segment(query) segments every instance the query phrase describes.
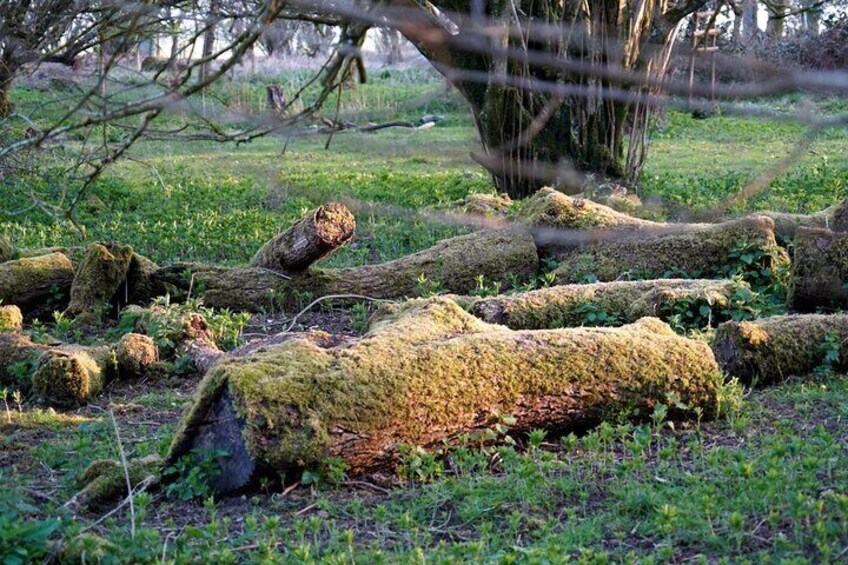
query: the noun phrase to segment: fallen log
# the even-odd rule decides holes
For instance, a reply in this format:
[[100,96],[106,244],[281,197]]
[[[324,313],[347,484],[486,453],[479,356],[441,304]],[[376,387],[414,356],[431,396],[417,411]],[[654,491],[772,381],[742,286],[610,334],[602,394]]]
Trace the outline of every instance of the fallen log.
[[805,376],[826,363],[823,347],[828,336],[840,347],[840,355],[832,368],[836,371],[848,370],[848,356],[844,355],[844,345],[848,339],[848,315],[840,314],[829,315],[808,314],[770,317],[754,321],[724,323],[717,328],[714,342],[712,347],[716,358],[723,371],[747,384],[769,385],[778,383],[791,376]]
[[375,324],[362,339],[327,348],[310,340],[295,338],[282,344],[260,348],[246,356],[220,362],[204,377],[177,431],[167,461],[172,462],[194,448],[222,449],[231,455],[218,459],[223,471],[214,486],[224,492],[246,486],[257,470],[291,471],[316,466],[329,457],[342,459],[351,475],[391,466],[401,444],[431,446],[491,424],[494,413],[510,413],[515,417],[514,432],[538,428],[562,432],[624,410],[648,410],[674,393],[687,405],[711,414],[715,408],[718,368],[707,344],[678,336],[662,321],[648,318],[621,328],[585,328],[518,332],[484,322],[465,312],[454,302],[441,297],[415,302]]
[[580,247],[560,250],[557,256],[560,266],[554,271],[556,283],[561,284],[584,282],[587,277],[600,281],[613,281],[629,275],[639,278],[653,278],[680,271],[702,278],[722,278],[732,254],[743,248],[761,249],[767,251],[762,268],[773,268],[778,261],[785,260],[778,252],[774,231],[774,222],[766,216],[754,216],[717,224],[706,225],[697,229],[685,229],[679,232],[673,231],[657,236],[626,235]]
[[814,312],[820,309],[833,310],[848,309],[848,237],[848,233],[819,229],[802,228],[797,231],[794,245],[787,299],[790,310],[794,312]]
[[386,263],[339,269],[311,269],[298,276],[284,277],[264,269],[233,269],[192,264],[177,264],[158,270],[155,277],[160,283],[169,284],[185,291],[194,286],[206,306],[244,311],[280,308],[281,302],[288,305],[295,304],[298,294],[309,293],[314,296],[337,295],[362,295],[374,298],[393,299],[420,295],[435,288],[460,294],[469,292],[476,288],[478,277],[482,276],[489,280],[503,280],[511,276],[530,276],[538,271],[538,258],[532,236],[520,226],[502,230],[486,230],[445,240],[428,249]]
[[19,307],[26,313],[45,304],[60,293],[66,296],[74,277],[73,267],[69,258],[61,253],[52,253],[43,256],[13,260],[0,264],[0,301],[4,304],[13,304]]
[[[587,319],[587,314],[603,313],[616,318],[618,325],[633,322],[644,317],[657,317],[666,321],[681,310],[692,310],[708,322],[716,323],[727,319],[727,311],[736,293],[751,291],[747,283],[732,280],[660,279],[640,281],[620,281],[601,283],[555,286],[513,295],[503,295],[477,300],[471,307],[471,313],[489,323],[506,325],[512,329],[548,329],[586,325],[602,325]],[[702,308],[706,308],[707,313],[703,315]]]
[[103,309],[116,301],[118,290],[126,281],[134,251],[128,246],[94,244],[89,247],[83,260],[77,267],[70,293],[70,302],[66,312],[82,323],[98,323],[102,317]]
[[18,333],[22,330],[23,318],[21,310],[16,305],[0,305],[0,334],[5,333]]
[[[583,244],[582,240],[567,232],[574,230],[591,230],[601,232],[592,236],[597,239],[609,237],[608,231],[640,231],[662,233],[668,231],[682,232],[707,227],[708,223],[661,223],[637,218],[584,198],[566,195],[551,188],[543,188],[530,198],[516,217],[518,221],[532,227],[543,254],[549,246],[554,252],[558,247]],[[768,211],[755,213],[750,216],[765,216],[774,220],[776,237],[791,239],[799,227],[811,227],[824,228],[837,225],[844,225],[848,228],[848,199],[821,211],[810,214],[798,214]]]
[[329,255],[349,241],[353,236],[356,224],[353,214],[342,204],[331,202],[318,208],[299,220],[291,227],[263,245],[251,260],[250,267],[264,268],[291,274],[302,272],[318,260]]
[[62,346],[43,350],[32,378],[32,388],[40,397],[53,406],[71,408],[83,405],[92,397],[100,392],[107,380],[138,377],[159,360],[157,347],[149,337],[136,334],[126,334],[113,346]]
[[20,381],[21,373],[29,369],[23,365],[34,364],[43,352],[50,348],[46,345],[34,343],[29,337],[18,333],[0,333],[0,385],[11,387],[16,390],[26,389],[26,383]]

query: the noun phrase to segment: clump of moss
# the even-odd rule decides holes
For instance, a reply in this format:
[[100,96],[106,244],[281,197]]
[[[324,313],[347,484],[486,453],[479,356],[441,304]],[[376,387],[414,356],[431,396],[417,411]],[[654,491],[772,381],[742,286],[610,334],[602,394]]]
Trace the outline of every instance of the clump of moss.
[[128,496],[126,474],[129,473],[130,483],[135,487],[145,481],[156,482],[161,474],[162,460],[158,455],[153,454],[148,456],[127,461],[127,472],[119,461],[102,459],[93,461],[82,473],[77,482],[80,488],[75,497],[76,502],[89,509],[97,509],[114,502],[120,497]]
[[606,206],[581,197],[569,196],[553,189],[547,187],[539,190],[523,207],[517,216],[518,220],[530,226],[565,230],[602,229],[638,229],[664,227],[665,224],[639,219]]
[[306,339],[295,339],[220,363],[205,376],[177,433],[168,460],[174,460],[192,447],[192,435],[201,428],[210,410],[226,389],[238,416],[244,420],[243,436],[249,453],[262,466],[282,470],[312,465],[327,457],[341,457],[354,473],[390,463],[400,444],[430,445],[464,432],[500,411],[516,415],[516,429],[543,428],[561,430],[598,418],[602,412],[648,409],[672,392],[685,403],[710,415],[715,404],[717,366],[707,344],[678,336],[664,322],[648,318],[621,328],[580,328],[518,332],[477,319],[450,300],[440,297],[416,302],[376,322],[363,338],[334,347],[323,347]]
[[85,404],[93,396],[101,391],[107,378],[117,373],[113,352],[107,347],[100,348],[56,349],[45,351],[41,356],[32,378],[33,390],[51,405],[66,408],[74,408]]
[[507,216],[514,203],[510,197],[506,194],[493,195],[493,194],[474,193],[468,195],[464,198],[451,202],[443,206],[433,206],[433,210],[458,214],[473,215],[495,218],[501,218]]
[[697,304],[706,306],[710,318],[716,322],[721,320],[733,296],[741,290],[748,290],[748,285],[741,281],[720,280],[660,279],[641,281],[617,281],[602,283],[574,285],[560,285],[509,296],[499,296],[477,300],[470,309],[472,313],[490,323],[504,324],[513,329],[543,329],[595,325],[586,316],[595,313],[605,313],[618,321],[617,325],[633,322],[643,317],[654,316],[666,319],[675,313],[679,306]]
[[0,333],[17,333],[21,331],[23,322],[23,316],[20,309],[14,305],[6,305],[4,306],[0,306]]
[[159,361],[159,351],[151,337],[134,333],[123,335],[115,346],[115,355],[119,377],[139,376]]
[[[848,339],[848,315],[841,314],[829,315],[798,315],[776,316],[754,321],[724,323],[717,328],[712,348],[717,360],[725,372],[747,384],[755,383],[763,385],[778,383],[791,376],[806,376],[823,364],[825,354],[821,347],[829,337],[838,344],[844,344]],[[841,355],[836,370],[848,370],[848,357]]]
[[103,563],[110,559],[117,560],[122,551],[120,547],[112,542],[89,532],[85,532],[63,541],[59,555],[59,563]]
[[820,309],[832,310],[848,308],[848,246],[848,233],[821,229],[801,228],[796,233],[787,298],[790,309],[799,312],[813,312]]
[[70,294],[70,303],[66,311],[84,323],[96,323],[100,321],[102,309],[112,302],[119,288],[126,280],[133,254],[132,248],[128,246],[92,244],[88,249],[85,256],[76,270]]

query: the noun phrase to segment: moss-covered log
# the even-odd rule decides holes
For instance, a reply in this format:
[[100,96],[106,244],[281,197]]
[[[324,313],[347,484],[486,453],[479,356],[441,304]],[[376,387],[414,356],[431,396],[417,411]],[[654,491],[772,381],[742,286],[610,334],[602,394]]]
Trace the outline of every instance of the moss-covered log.
[[[686,229],[679,232],[670,231],[658,236],[625,235],[582,247],[559,251],[558,258],[560,265],[555,271],[555,280],[560,284],[583,282],[588,277],[593,277],[600,281],[613,281],[629,275],[641,278],[661,277],[670,272],[683,272],[703,278],[721,278],[733,253],[744,247],[773,251],[777,247],[774,232],[774,222],[766,216],[753,216],[719,224],[709,225],[696,229]],[[767,254],[763,268],[774,268],[774,256]]]
[[802,376],[810,374],[817,368],[826,364],[824,346],[829,337],[840,350],[839,358],[831,367],[836,371],[848,371],[848,358],[845,354],[845,344],[848,340],[848,315],[807,314],[799,315],[776,316],[748,322],[726,322],[718,327],[713,345],[715,357],[725,372],[748,384],[755,382],[760,385],[775,384],[791,376]]
[[[692,310],[709,322],[717,323],[724,320],[734,294],[749,290],[747,283],[730,280],[661,279],[640,281],[620,281],[601,283],[555,286],[513,295],[504,295],[482,299],[472,303],[471,312],[487,322],[505,325],[513,329],[546,329],[587,325],[596,325],[586,315],[603,313],[614,318],[621,324],[630,323],[644,317],[657,317],[665,320],[681,311]],[[699,310],[703,307],[708,310],[706,316]]]
[[430,248],[386,263],[339,269],[311,269],[299,276],[286,278],[264,269],[230,269],[187,264],[179,264],[161,269],[156,276],[159,281],[187,290],[191,283],[186,271],[194,274],[194,286],[207,306],[246,311],[277,308],[281,301],[291,305],[299,293],[309,293],[315,296],[338,294],[355,294],[378,298],[393,299],[417,295],[435,288],[457,293],[467,293],[475,288],[479,275],[491,280],[503,280],[511,276],[527,276],[537,273],[538,258],[533,238],[526,229],[516,227],[502,230],[486,230],[445,240]]
[[496,413],[510,413],[516,417],[515,431],[539,428],[560,432],[626,411],[647,410],[673,393],[690,406],[711,413],[716,403],[717,366],[707,344],[678,336],[660,320],[648,318],[621,328],[584,328],[517,332],[479,320],[446,298],[415,301],[377,323],[359,340],[328,348],[310,339],[293,339],[280,345],[261,348],[244,357],[225,360],[214,367],[202,381],[176,435],[168,459],[172,461],[195,447],[223,449],[232,455],[219,460],[224,469],[217,487],[226,491],[246,485],[255,469],[292,470],[318,465],[327,457],[340,458],[354,474],[391,465],[401,444],[429,446],[491,424]]
[[67,312],[81,321],[88,323],[97,322],[101,317],[103,309],[113,303],[117,296],[119,289],[126,281],[134,251],[128,246],[94,244],[89,247],[83,260],[77,267],[70,294],[70,301]]
[[66,294],[73,280],[74,274],[72,263],[66,255],[59,253],[53,253],[43,256],[13,260],[0,264],[0,301],[4,304],[13,304],[19,306],[25,313],[42,305],[58,294]]
[[316,261],[332,253],[350,240],[354,233],[356,224],[353,214],[341,203],[330,202],[312,211],[288,229],[269,241],[259,249],[250,262],[250,267],[269,269],[286,273],[298,273],[305,270]]
[[[530,198],[517,216],[517,220],[532,227],[538,242],[543,249],[573,245],[572,240],[578,245],[583,244],[583,239],[568,233],[558,235],[557,231],[584,230],[600,231],[595,238],[610,237],[605,231],[633,230],[662,232],[672,230],[679,232],[703,228],[710,224],[700,223],[664,223],[645,220],[617,211],[610,207],[584,198],[569,196],[550,188],[543,188]],[[775,222],[775,234],[780,238],[791,239],[798,228],[804,227],[840,229],[835,225],[848,225],[848,198],[838,204],[812,214],[798,214],[766,211],[757,213],[752,216],[767,216]],[[846,218],[840,223],[842,217]]]
[[0,305],[0,333],[17,333],[22,330],[23,318],[21,310],[16,305]]
[[44,350],[38,360],[38,364],[32,377],[33,390],[46,402],[57,407],[70,408],[83,405],[92,397],[100,392],[108,380],[119,378],[131,378],[140,376],[159,359],[157,347],[149,337],[136,334],[126,334],[113,346],[63,346]]
[[788,291],[788,303],[791,311],[800,312],[814,312],[820,309],[848,309],[848,242],[848,232],[838,232],[822,229],[801,228],[797,232],[794,244],[794,251]]
[[35,364],[42,353],[50,348],[46,345],[34,343],[29,337],[16,333],[0,333],[0,385],[12,387],[18,390],[25,387],[27,383],[19,381],[22,375],[28,373],[31,365]]

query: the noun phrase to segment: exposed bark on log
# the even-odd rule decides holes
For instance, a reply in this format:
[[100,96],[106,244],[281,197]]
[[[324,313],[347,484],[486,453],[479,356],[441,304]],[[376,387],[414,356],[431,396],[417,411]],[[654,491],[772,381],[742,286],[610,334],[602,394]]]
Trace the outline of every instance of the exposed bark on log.
[[822,229],[801,228],[797,231],[794,246],[794,251],[788,290],[788,302],[790,310],[796,312],[814,312],[820,309],[848,309],[848,236],[848,232],[838,232]]
[[425,277],[429,283],[450,292],[467,293],[475,288],[477,278],[481,275],[490,280],[502,280],[511,275],[532,275],[538,271],[538,258],[532,236],[523,228],[516,227],[503,230],[482,231],[445,240],[428,249],[387,263],[340,269],[312,269],[299,276],[288,279],[262,269],[230,269],[188,264],[178,264],[158,270],[156,277],[159,281],[187,290],[191,281],[184,276],[186,271],[193,272],[195,288],[203,289],[200,295],[207,306],[246,311],[277,308],[281,302],[294,303],[295,293],[309,292],[317,296],[336,294],[355,294],[378,298],[392,299],[418,295],[422,292],[420,277]]
[[51,405],[66,408],[76,407],[84,404],[93,396],[100,392],[108,379],[137,377],[158,361],[158,351],[150,337],[135,334],[126,334],[113,346],[99,346],[85,347],[72,345],[45,349],[39,357],[37,367],[32,377],[33,390]]
[[661,279],[640,281],[621,281],[589,284],[556,286],[508,296],[497,296],[476,301],[471,308],[472,313],[487,322],[505,325],[513,329],[547,329],[578,326],[587,324],[585,306],[591,306],[592,310],[617,315],[621,324],[633,322],[641,318],[651,316],[666,320],[676,313],[675,306],[683,304],[697,312],[702,305],[708,307],[714,324],[727,318],[723,311],[730,306],[732,297],[738,292],[749,290],[747,283],[730,280]]
[[5,333],[18,333],[22,330],[23,318],[21,310],[16,305],[0,305],[0,334]]
[[83,260],[77,267],[70,294],[70,303],[66,312],[84,323],[93,323],[99,321],[98,312],[115,301],[120,287],[125,283],[133,255],[132,247],[126,246],[93,244],[89,247]]
[[490,424],[494,412],[511,413],[516,417],[515,431],[541,428],[561,432],[623,409],[647,410],[673,392],[690,406],[712,414],[716,402],[717,366],[707,344],[678,336],[660,320],[646,319],[622,328],[586,328],[518,332],[480,321],[446,298],[412,302],[395,315],[378,322],[362,340],[326,349],[307,339],[295,339],[217,364],[203,379],[176,435],[168,458],[171,462],[196,446],[225,445],[235,456],[220,459],[227,482],[217,488],[226,491],[246,485],[255,467],[286,471],[317,465],[327,457],[342,458],[353,475],[391,465],[399,444],[428,446]]
[[331,202],[318,208],[299,220],[290,228],[269,241],[255,254],[250,263],[250,267],[269,269],[291,274],[304,271],[314,262],[332,253],[351,239],[355,230],[355,220],[353,214],[342,204]]
[[[753,216],[719,224],[709,225],[697,229],[651,237],[633,236],[622,237],[560,252],[558,258],[560,265],[555,271],[557,283],[562,284],[582,282],[590,274],[600,281],[614,281],[630,273],[640,278],[663,277],[666,273],[683,271],[694,276],[705,278],[720,278],[731,254],[742,246],[749,246],[771,251],[776,249],[773,220],[764,216]],[[762,267],[775,267],[772,263]]]
[[0,300],[4,304],[13,304],[19,306],[25,313],[47,302],[57,291],[66,294],[71,285],[74,275],[72,263],[65,254],[58,253],[52,253],[44,256],[14,260],[0,264]]
[[[749,322],[727,322],[718,327],[712,348],[717,360],[725,372],[747,384],[755,382],[759,385],[776,384],[791,376],[806,376],[825,362],[822,345],[829,334],[843,349],[848,337],[848,315],[838,314],[831,315],[811,314],[771,317]],[[842,351],[833,370],[840,371],[848,370],[848,357]]]

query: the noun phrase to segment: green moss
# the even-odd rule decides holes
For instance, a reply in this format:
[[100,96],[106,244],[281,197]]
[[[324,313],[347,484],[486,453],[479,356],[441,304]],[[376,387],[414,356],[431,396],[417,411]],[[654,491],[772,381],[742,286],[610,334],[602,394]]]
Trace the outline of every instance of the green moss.
[[715,363],[707,345],[680,337],[661,321],[649,318],[622,328],[592,328],[516,332],[477,319],[446,298],[419,301],[376,323],[360,341],[328,349],[302,338],[261,349],[245,357],[227,360],[213,369],[202,382],[173,445],[170,458],[176,457],[190,444],[187,439],[225,386],[229,387],[237,413],[246,420],[245,437],[249,452],[261,463],[280,470],[314,464],[325,457],[341,457],[356,472],[388,461],[400,443],[426,445],[460,432],[499,411],[516,413],[519,427],[563,428],[598,416],[600,410],[627,406],[646,407],[665,398],[666,393],[675,392],[683,401],[710,411],[715,401]]
[[162,460],[158,455],[154,454],[141,458],[128,460],[126,472],[120,461],[102,459],[93,461],[83,472],[78,479],[80,490],[74,498],[80,505],[89,509],[97,509],[111,503],[115,503],[119,497],[127,496],[127,487],[126,474],[129,474],[130,483],[135,487],[144,481],[157,481],[161,472]]
[[550,188],[542,188],[526,202],[516,219],[530,226],[566,230],[598,228],[617,229],[638,229],[664,226],[665,224],[639,219],[584,198],[569,196]]
[[559,256],[560,267],[555,270],[556,280],[559,284],[582,282],[589,274],[601,281],[613,281],[629,275],[638,278],[662,277],[665,273],[681,271],[705,278],[720,278],[730,256],[734,250],[743,245],[767,249],[776,248],[774,221],[761,215],[738,220],[692,229],[686,228],[678,232],[672,229],[671,233],[649,237],[624,237],[562,251]]
[[71,289],[68,313],[86,323],[94,323],[100,321],[100,313],[114,298],[119,288],[126,280],[133,254],[132,247],[126,246],[93,244],[88,249],[84,258],[77,268]]
[[632,322],[646,316],[665,318],[674,313],[676,305],[695,302],[707,305],[716,321],[720,320],[722,310],[728,306],[731,298],[737,291],[749,289],[747,284],[738,281],[718,280],[661,279],[642,281],[622,281],[577,285],[560,285],[510,296],[499,296],[480,300],[474,303],[471,309],[472,313],[491,323],[501,323],[513,329],[542,329],[588,325],[585,315],[587,305],[591,306],[592,310],[613,315],[623,323]]
[[473,215],[494,218],[501,218],[507,216],[515,202],[505,193],[501,195],[480,193],[473,193],[461,199],[446,204],[429,207],[428,210],[465,215]]
[[14,305],[0,305],[0,333],[16,333],[21,331],[23,322],[23,317],[19,308]]
[[[806,376],[824,363],[823,345],[829,336],[839,344],[844,344],[848,339],[848,315],[841,314],[829,315],[799,315],[777,316],[749,322],[727,322],[718,327],[713,345],[715,356],[724,371],[746,383],[773,384],[780,382],[791,376]],[[840,354],[840,361],[835,370],[848,370],[848,357]]]

